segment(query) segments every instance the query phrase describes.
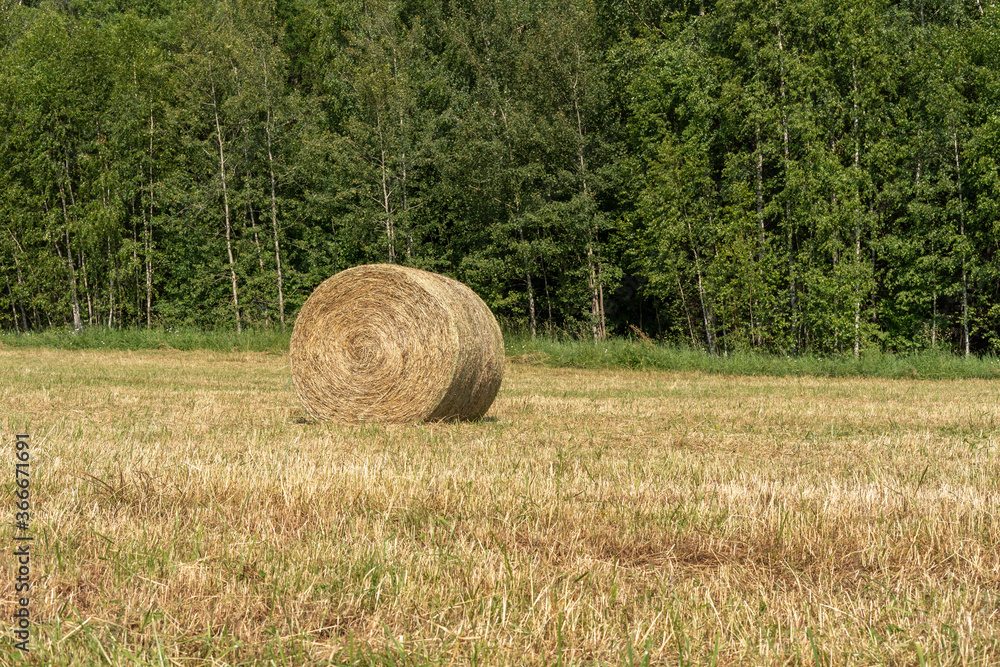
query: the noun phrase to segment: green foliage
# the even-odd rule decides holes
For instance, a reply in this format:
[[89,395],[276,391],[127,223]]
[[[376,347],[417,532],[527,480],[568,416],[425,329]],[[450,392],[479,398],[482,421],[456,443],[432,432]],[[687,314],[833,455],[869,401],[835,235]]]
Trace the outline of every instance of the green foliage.
[[993,380],[1000,379],[1000,358],[994,355],[967,359],[953,354],[930,350],[907,354],[896,354],[871,351],[855,357],[851,354],[826,356],[808,355],[787,356],[750,351],[734,352],[727,355],[713,355],[704,350],[639,342],[631,339],[613,338],[599,342],[572,340],[555,341],[521,336],[508,336],[506,342],[507,356],[516,362],[541,364],[554,367],[681,371],[733,375],[906,378],[921,379],[958,379],[975,378]]
[[697,17],[663,4],[641,4],[624,23],[632,26],[613,49],[624,91],[622,106],[629,119],[629,160],[635,184],[626,194],[622,229],[634,242],[632,269],[648,278],[648,291],[668,307],[672,322],[661,329],[670,337],[715,351],[755,349],[824,353],[923,349],[994,350],[990,325],[980,325],[994,289],[982,276],[985,266],[996,264],[985,221],[976,222],[988,189],[975,182],[972,143],[996,104],[995,74],[985,62],[995,11],[935,11],[934,15],[880,2],[840,2],[830,5],[727,2],[699,8]]
[[272,329],[247,329],[238,335],[231,329],[218,329],[210,330],[188,327],[180,327],[145,329],[124,329],[100,327],[88,327],[77,333],[70,328],[50,329],[40,332],[31,332],[18,334],[0,333],[0,343],[12,347],[32,347],[61,349],[162,350],[204,350],[254,352],[287,352],[291,333]]

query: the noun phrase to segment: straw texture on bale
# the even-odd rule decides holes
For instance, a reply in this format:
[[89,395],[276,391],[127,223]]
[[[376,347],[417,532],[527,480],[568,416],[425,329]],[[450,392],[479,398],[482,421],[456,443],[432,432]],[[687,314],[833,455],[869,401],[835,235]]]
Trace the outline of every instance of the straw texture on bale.
[[483,301],[467,286],[451,278],[416,269],[394,265],[365,265],[346,270],[324,281],[305,302],[296,321],[290,343],[291,372],[295,390],[309,413],[320,420],[412,423],[450,419],[477,419],[485,414],[499,390],[503,375],[504,355],[503,339],[497,320]]

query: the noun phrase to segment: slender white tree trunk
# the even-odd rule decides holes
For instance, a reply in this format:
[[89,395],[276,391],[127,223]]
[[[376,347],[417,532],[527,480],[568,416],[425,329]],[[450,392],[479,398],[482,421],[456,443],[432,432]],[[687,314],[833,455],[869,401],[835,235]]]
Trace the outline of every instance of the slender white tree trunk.
[[956,174],[956,183],[959,207],[959,230],[962,244],[961,251],[962,279],[962,315],[963,337],[964,357],[970,357],[970,342],[968,292],[967,257],[964,221],[964,206],[959,147],[957,133],[957,128],[953,120],[952,125]]
[[228,196],[227,179],[223,140],[219,115],[216,91],[213,77],[211,84],[212,104],[213,108],[219,154],[221,181],[224,209],[225,234],[228,259],[231,279],[234,309],[237,333],[241,333],[241,322],[238,293],[237,279],[235,271],[235,264],[232,246],[232,231],[230,211]]
[[264,84],[266,99],[267,113],[265,125],[270,183],[270,213],[273,235],[276,266],[276,281],[279,310],[279,320],[283,331],[285,328],[285,321],[283,287],[283,278],[281,260],[280,239],[277,209],[275,161],[272,146],[273,119],[268,84],[268,74],[266,56],[263,61]]
[[145,267],[146,289],[146,319],[147,329],[151,329],[152,274],[152,221],[154,209],[153,170],[153,154],[154,124],[152,102],[150,108],[149,127],[150,131],[149,142],[149,209],[145,232]]
[[[521,222],[521,202],[518,188],[514,187],[514,203],[512,210],[517,222],[519,238],[525,250],[522,254],[523,271],[528,297],[529,324],[533,340],[537,334],[537,318],[532,273],[530,269],[531,252],[526,240]],[[507,151],[508,165],[513,167],[513,158],[507,117],[502,104],[498,103],[497,107],[504,125],[504,135],[505,147]]]
[[69,230],[70,222],[65,192],[61,182],[59,188],[65,227],[65,238],[67,253],[66,261],[69,274],[69,278],[72,313],[74,330],[78,332],[82,330],[82,325],[80,307],[78,299],[78,295],[76,275],[76,269],[73,261]]
[[[860,158],[860,145],[858,103],[857,99],[858,89],[855,65],[852,62],[852,83],[854,95],[852,117],[853,130],[855,138],[855,149],[853,159],[853,167],[855,174],[855,183],[860,184],[859,170]],[[861,286],[856,286],[854,317],[854,333],[853,352],[855,359],[860,356],[860,336]],[[859,272],[858,279],[860,279],[861,231],[860,190],[857,194],[859,206],[855,208],[855,226],[854,230],[855,252],[855,270]]]
[[[600,254],[596,252],[594,247],[598,240],[598,231],[595,218],[595,224],[588,229],[587,259],[588,263],[588,285],[591,295],[592,331],[595,341],[602,340],[606,337],[606,323],[603,302],[603,287],[601,279]],[[574,113],[577,121],[578,165],[580,172],[582,193],[585,199],[589,197],[584,146],[585,142],[585,136],[579,102],[578,90],[580,61],[581,57],[577,50],[578,71],[572,83]]]
[[[785,200],[785,223],[788,227],[787,240],[787,245],[789,280],[789,298],[791,333],[791,342],[794,350],[798,352],[797,287],[794,273],[793,242],[792,222],[790,212],[790,203],[786,195]],[[779,69],[779,85],[781,101],[781,119],[783,143],[783,151],[786,185],[790,168],[789,131],[786,98],[786,84],[784,71],[783,52],[783,34],[779,24],[777,28],[777,42],[779,53],[778,59]],[[778,9],[778,0],[775,0],[775,17],[777,21]]]

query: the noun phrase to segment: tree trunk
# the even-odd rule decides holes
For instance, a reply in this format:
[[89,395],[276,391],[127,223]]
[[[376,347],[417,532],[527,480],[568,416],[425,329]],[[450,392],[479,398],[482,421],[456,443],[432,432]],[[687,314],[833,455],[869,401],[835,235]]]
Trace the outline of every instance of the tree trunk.
[[276,178],[272,145],[272,126],[273,122],[267,77],[268,77],[266,58],[264,56],[263,61],[264,83],[267,108],[266,122],[265,126],[270,183],[270,212],[273,235],[276,266],[276,277],[279,312],[279,320],[283,331],[285,328],[285,321],[283,287],[283,279],[279,235],[279,228],[277,216]]
[[765,228],[763,210],[763,154],[760,136],[760,127],[759,122],[756,125],[756,211],[759,231],[758,248],[758,263],[762,264],[765,258]]
[[80,260],[81,274],[85,296],[86,296],[88,309],[88,325],[93,326],[94,322],[93,301],[91,292],[88,281],[86,260],[85,253],[81,250],[79,254]]
[[[790,202],[786,191],[785,200],[785,223],[787,227],[787,244],[789,283],[789,305],[790,311],[791,341],[794,353],[798,351],[797,287],[795,278],[793,229],[790,211]],[[783,51],[783,35],[779,23],[777,27],[779,76],[779,85],[781,101],[781,116],[785,178],[785,186],[787,189],[790,166],[789,133],[786,99],[786,85],[782,55]],[[775,0],[775,17],[777,21],[778,2]]]
[[111,269],[109,273],[108,317],[108,322],[107,326],[110,330],[113,325],[114,310],[115,302],[115,284],[116,266],[113,257],[110,238],[108,238],[108,257],[112,260],[111,265]]
[[382,148],[380,161],[381,167],[382,203],[385,216],[385,225],[387,238],[388,252],[388,260],[390,264],[396,263],[395,240],[395,229],[392,217],[392,209],[390,199],[390,194],[391,190],[388,183],[388,177],[386,163],[386,152]]
[[[697,345],[696,335],[694,329],[693,320],[687,303],[679,273],[676,273],[679,291],[687,322],[689,326],[689,332],[691,337],[692,347]],[[657,307],[657,322],[658,332],[662,332],[659,322],[659,310]]]
[[[854,330],[853,357],[858,358],[860,354],[860,341],[861,337],[860,332],[861,294],[860,286],[856,291],[854,309]],[[855,235],[855,270],[860,272],[860,226],[856,224]],[[860,281],[860,274],[858,278]]]
[[[763,150],[761,142],[761,133],[759,120],[755,125],[756,179],[756,211],[758,227],[758,242],[757,275],[762,292],[763,291],[765,251],[766,245],[766,234],[763,210]],[[754,296],[752,287],[749,296],[749,310],[751,330],[751,342],[756,347],[761,346],[763,340],[762,325],[759,314],[755,319],[754,312]]]
[[543,262],[542,272],[544,289],[547,307],[547,332],[550,339],[553,337],[553,326],[552,303],[547,276],[547,271]]
[[607,336],[607,329],[605,315],[606,315],[603,292],[602,262],[601,261],[599,251],[597,254],[597,268],[598,290],[600,317],[600,323],[602,340]]
[[690,219],[687,219],[687,224],[692,251],[694,255],[696,272],[698,283],[699,298],[702,312],[706,335],[706,340],[710,354],[715,355],[715,338],[713,329],[714,317],[713,311],[707,300],[703,282],[702,272],[700,266],[700,258],[695,241],[690,221]]
[[150,291],[151,287],[150,241],[149,237],[150,231],[150,224],[145,207],[141,205],[141,214],[143,222],[143,240],[144,254],[143,267],[145,272],[146,290],[146,315],[147,329],[151,329],[149,312],[151,301]]
[[522,227],[519,221],[518,226],[519,237],[522,245],[522,254],[524,269],[524,276],[528,298],[529,316],[529,322],[532,339],[535,339],[537,334],[537,323],[535,297],[531,274],[529,268],[528,256],[529,256],[528,248]]
[[153,173],[153,153],[154,123],[151,103],[150,110],[150,130],[149,153],[149,216],[144,229],[146,293],[146,321],[147,329],[151,329],[152,271],[152,223],[154,208]]
[[[514,203],[513,207],[508,206],[517,221],[519,238],[525,248],[522,258],[526,287],[529,299],[529,322],[533,340],[537,333],[537,321],[533,285],[529,259],[531,255],[528,250],[521,222],[521,203],[519,189],[514,187]],[[504,125],[504,134],[505,146],[507,150],[508,164],[513,166],[513,159],[510,141],[507,117],[502,105],[498,103],[497,107]]]
[[259,268],[263,274],[264,268],[263,251],[259,239],[259,234],[258,227],[249,193],[247,193],[247,214],[250,220],[254,239],[254,245],[257,252]]
[[935,289],[932,294],[932,328],[931,332],[932,344],[932,349],[936,349],[937,323],[937,290]]
[[72,306],[73,325],[76,332],[80,332],[82,328],[81,311],[78,298],[76,272],[72,256],[72,252],[68,226],[65,233],[67,252],[67,265],[69,270]]
[[[595,223],[588,230],[587,260],[588,264],[588,284],[591,294],[591,305],[592,331],[595,341],[603,340],[606,336],[606,325],[603,304],[603,288],[601,282],[600,254],[594,251],[594,247],[598,240],[599,231]],[[577,155],[580,174],[582,195],[586,201],[589,197],[589,192],[587,180],[587,171],[584,151],[585,143],[585,136],[577,91],[579,80],[578,73],[572,84],[574,110],[577,122]]]
[[145,252],[146,256],[145,267],[146,307],[145,309],[147,329],[151,329],[151,304],[152,282],[152,260],[151,221],[145,232]]
[[535,298],[533,286],[531,282],[531,278],[530,274],[526,269],[525,274],[525,279],[528,293],[529,313],[530,328],[532,339],[535,339],[537,334],[537,324],[535,304]]
[[212,102],[219,153],[221,180],[224,208],[224,214],[226,245],[230,272],[237,334],[240,334],[242,329],[241,322],[238,296],[237,279],[235,271],[235,264],[232,246],[232,233],[225,162],[223,138],[221,134],[221,130],[214,78],[211,78],[211,86]]
[[[399,183],[404,226],[406,234],[406,255],[408,260],[412,258],[412,250],[413,240],[410,222],[406,214],[408,210],[407,193],[407,169],[405,119],[402,104],[398,110],[399,114],[400,136],[400,166],[401,170]],[[394,83],[399,87],[397,58],[393,56],[393,75]]]
[[76,272],[72,257],[69,229],[70,223],[64,187],[60,182],[59,189],[62,206],[65,228],[65,236],[67,252],[66,261],[69,274],[69,281],[74,331],[78,332],[82,330],[82,324],[77,291],[77,287]]
[[14,325],[15,333],[19,333],[18,323],[16,303],[17,303],[17,299],[13,291],[8,277],[5,274],[5,279],[7,286],[11,299],[11,305]]
[[959,229],[961,240],[962,292],[962,317],[964,357],[970,357],[969,310],[968,303],[968,282],[966,242],[964,222],[964,207],[959,147],[957,133],[957,128],[953,120],[952,125],[956,174],[956,183],[959,207]]
[[594,252],[594,242],[592,237],[587,247],[588,265],[588,285],[591,295],[592,333],[596,342],[606,338],[606,328],[603,299],[603,288],[601,284],[601,269],[599,255]]
[[[855,227],[854,231],[855,251],[855,270],[857,274],[857,279],[860,280],[861,232],[860,217],[860,199],[861,199],[859,170],[860,158],[860,144],[858,106],[858,89],[855,66],[852,62],[852,85],[854,95],[852,117],[852,121],[855,140],[855,149],[853,159],[853,167],[855,174],[855,184],[860,188],[857,193],[858,205],[855,209]],[[860,336],[861,286],[856,286],[854,317],[854,332],[853,355],[857,359],[860,354]]]
[[706,339],[710,355],[714,355],[716,351],[715,348],[715,339],[713,329],[714,314],[707,303],[703,284],[702,275],[700,268],[700,263],[696,261],[696,267],[698,283],[699,295],[706,334]]
[[395,240],[395,226],[392,218],[393,210],[391,199],[392,188],[390,182],[391,178],[387,162],[387,152],[382,127],[381,112],[376,110],[377,131],[379,138],[380,153],[381,199],[380,203],[385,217],[385,225],[388,249],[388,260],[390,264],[396,263]]
[[82,330],[81,312],[79,303],[75,268],[72,257],[72,252],[69,233],[70,222],[66,197],[68,191],[70,203],[75,207],[75,197],[72,188],[72,182],[70,176],[69,161],[68,156],[64,156],[64,171],[66,179],[66,191],[60,183],[60,193],[66,230],[67,260],[70,273],[71,292],[74,330],[78,332]]
[[[137,273],[134,275],[135,279],[136,317],[136,323],[137,327],[141,319],[141,301],[139,276]],[[139,245],[139,233],[137,227],[133,224],[133,243],[132,247],[133,259],[133,265],[137,265],[139,262],[139,257],[137,249]]]
[[[19,289],[19,293],[24,294],[24,283],[20,263],[18,260],[18,252],[24,252],[20,244],[10,228],[6,229],[13,240],[15,246],[13,256],[17,277],[17,282]],[[29,330],[23,303],[19,298],[18,300],[20,306],[23,329],[26,333]]]
[[[258,257],[258,264],[262,276],[265,272],[265,266],[263,258],[263,252],[261,244],[259,240],[258,225],[255,216],[250,195],[248,192],[247,197],[247,211],[250,219],[252,232],[253,232],[254,244]],[[266,325],[270,327],[269,305],[265,296],[263,305],[264,311],[264,317]],[[251,305],[255,305],[252,301]]]

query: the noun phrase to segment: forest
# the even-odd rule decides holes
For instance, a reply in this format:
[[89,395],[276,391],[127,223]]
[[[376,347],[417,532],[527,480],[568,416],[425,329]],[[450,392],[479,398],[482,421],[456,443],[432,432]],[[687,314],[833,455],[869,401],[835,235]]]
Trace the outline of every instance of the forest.
[[363,262],[394,262],[451,275],[478,291],[508,329],[539,337],[590,339],[631,335],[722,354],[743,349],[790,355],[943,350],[967,356],[1000,353],[1000,14],[991,0],[83,0],[3,3],[0,42],[0,331],[25,332],[59,328],[291,328],[298,308],[322,279]]

